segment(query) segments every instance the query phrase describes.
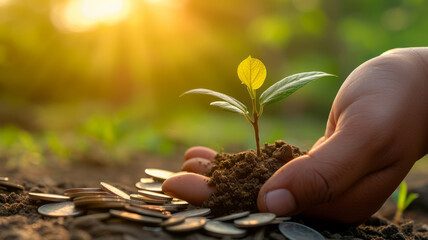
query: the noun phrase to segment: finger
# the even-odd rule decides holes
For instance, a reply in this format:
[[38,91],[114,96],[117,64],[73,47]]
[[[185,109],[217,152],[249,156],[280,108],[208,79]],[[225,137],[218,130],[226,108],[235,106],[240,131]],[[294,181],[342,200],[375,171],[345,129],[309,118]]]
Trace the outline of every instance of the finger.
[[212,187],[208,185],[209,178],[204,176],[192,173],[182,173],[169,178],[162,184],[162,191],[168,195],[187,201],[194,205],[199,206],[215,191],[215,187]]
[[196,158],[192,158],[184,162],[182,166],[182,170],[185,171],[202,174],[207,173],[211,170],[213,164],[211,161],[204,158],[200,158],[198,157]]
[[302,156],[293,160],[278,170],[264,185],[259,192],[258,201],[259,211],[272,212],[278,215],[293,215],[301,212],[312,206],[331,201],[343,193],[362,177],[375,169],[379,169],[378,164],[370,163],[368,153],[361,151],[369,148],[365,145],[370,143],[370,141],[364,141],[359,137],[351,136],[350,138],[348,133],[340,132],[334,134],[328,139],[319,145],[307,155]]
[[373,172],[365,176],[339,197],[330,202],[319,205],[309,209],[303,213],[304,215],[317,218],[348,223],[362,222],[365,220],[379,209],[385,201],[392,193],[394,191],[411,168],[411,161],[401,161],[405,164],[399,165],[394,165],[385,169]]
[[217,152],[209,148],[201,146],[195,146],[190,148],[185,152],[184,156],[185,160],[191,159],[194,158],[204,158],[209,160],[213,160],[217,154]]

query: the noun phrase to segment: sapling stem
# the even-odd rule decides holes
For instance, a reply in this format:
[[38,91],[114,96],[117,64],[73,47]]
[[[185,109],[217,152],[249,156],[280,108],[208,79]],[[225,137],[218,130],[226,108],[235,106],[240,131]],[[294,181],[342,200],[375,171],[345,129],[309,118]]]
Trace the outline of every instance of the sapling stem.
[[260,148],[259,131],[258,122],[259,116],[260,116],[258,112],[256,102],[256,98],[252,98],[253,117],[253,121],[251,123],[253,126],[255,134],[256,144],[257,152],[257,156],[260,157],[261,153]]

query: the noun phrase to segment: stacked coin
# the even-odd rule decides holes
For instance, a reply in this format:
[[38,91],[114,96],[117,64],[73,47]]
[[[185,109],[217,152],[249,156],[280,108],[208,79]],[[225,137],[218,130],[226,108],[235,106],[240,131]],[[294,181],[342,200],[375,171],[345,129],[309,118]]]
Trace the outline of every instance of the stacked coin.
[[[66,216],[77,216],[86,213],[88,215],[75,218],[76,222],[92,219],[105,220],[112,218],[117,218],[127,221],[137,222],[147,228],[163,229],[169,232],[189,232],[204,229],[205,233],[215,237],[228,238],[237,238],[245,236],[248,228],[256,228],[261,229],[266,225],[283,223],[291,218],[277,218],[273,213],[259,213],[241,212],[211,219],[207,217],[212,211],[208,208],[197,208],[184,201],[167,195],[162,192],[162,182],[176,173],[158,169],[146,169],[146,174],[150,177],[142,178],[135,184],[137,192],[129,193],[125,192],[115,186],[105,182],[100,182],[100,187],[88,188],[75,188],[65,190],[63,195],[42,193],[29,193],[30,199],[53,202],[39,207],[38,212],[43,215],[55,217]],[[308,232],[307,228],[300,228],[294,227],[291,234],[287,232],[291,225],[281,225],[280,231],[288,237],[298,234],[299,230]]]

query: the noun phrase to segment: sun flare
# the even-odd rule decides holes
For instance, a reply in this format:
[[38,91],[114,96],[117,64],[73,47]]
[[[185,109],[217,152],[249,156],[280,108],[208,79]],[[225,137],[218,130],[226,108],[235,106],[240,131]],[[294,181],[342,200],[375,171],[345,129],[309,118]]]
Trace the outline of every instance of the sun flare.
[[54,6],[52,14],[52,20],[55,25],[56,26],[61,29],[77,32],[87,31],[99,25],[112,25],[119,22],[128,16],[130,9],[130,0],[71,0],[64,5]]

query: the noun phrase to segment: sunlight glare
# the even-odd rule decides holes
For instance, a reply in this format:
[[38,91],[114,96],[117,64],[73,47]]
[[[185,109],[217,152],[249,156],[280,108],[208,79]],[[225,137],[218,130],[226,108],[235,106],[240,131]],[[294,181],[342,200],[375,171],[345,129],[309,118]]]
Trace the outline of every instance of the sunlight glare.
[[77,32],[87,31],[99,25],[113,25],[119,22],[129,15],[130,8],[130,4],[129,0],[70,0],[67,4],[60,6],[54,6],[52,14],[52,20],[55,26],[61,29]]
[[0,7],[3,6],[7,5],[10,1],[11,3],[11,0],[0,0]]

